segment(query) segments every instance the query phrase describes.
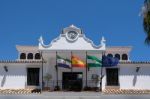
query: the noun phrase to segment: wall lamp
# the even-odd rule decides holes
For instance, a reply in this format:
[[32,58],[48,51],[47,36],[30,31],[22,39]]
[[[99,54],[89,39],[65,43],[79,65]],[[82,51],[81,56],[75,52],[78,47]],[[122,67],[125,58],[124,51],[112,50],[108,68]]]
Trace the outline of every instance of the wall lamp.
[[136,68],[136,72],[139,72],[140,68],[139,66],[137,67]]
[[8,72],[8,68],[9,67],[5,66],[4,67],[5,72]]

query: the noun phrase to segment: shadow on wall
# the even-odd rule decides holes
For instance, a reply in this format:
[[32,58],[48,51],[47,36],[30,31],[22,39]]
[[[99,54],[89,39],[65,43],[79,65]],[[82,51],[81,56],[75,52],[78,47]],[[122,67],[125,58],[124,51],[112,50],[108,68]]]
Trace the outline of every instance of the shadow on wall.
[[[18,66],[20,65],[15,66],[13,65],[8,67],[8,71],[5,71],[4,67],[2,66],[0,66],[0,79],[1,77],[0,82],[0,87],[5,87],[6,83],[10,83],[12,82],[8,82],[10,79],[8,79],[8,77],[12,79],[11,80],[14,78],[15,80],[17,76],[17,80],[19,76],[20,77],[25,77],[26,75],[26,67],[24,66]],[[12,81],[13,82],[16,82],[14,81],[16,80]]]
[[134,74],[133,82],[133,86],[135,86],[137,81],[137,74]]
[[2,79],[1,82],[1,87],[3,87],[6,81],[6,74],[5,74]]
[[134,74],[133,82],[133,86],[135,86],[136,85],[138,73],[140,69],[140,67],[136,67],[136,72]]

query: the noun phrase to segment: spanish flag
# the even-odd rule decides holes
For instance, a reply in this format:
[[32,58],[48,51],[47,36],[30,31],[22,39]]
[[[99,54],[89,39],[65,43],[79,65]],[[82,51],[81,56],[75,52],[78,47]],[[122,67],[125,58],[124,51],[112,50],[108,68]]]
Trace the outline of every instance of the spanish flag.
[[83,68],[86,67],[85,61],[84,63],[79,57],[78,57],[74,55],[73,54],[71,58],[72,62],[72,67],[79,67]]

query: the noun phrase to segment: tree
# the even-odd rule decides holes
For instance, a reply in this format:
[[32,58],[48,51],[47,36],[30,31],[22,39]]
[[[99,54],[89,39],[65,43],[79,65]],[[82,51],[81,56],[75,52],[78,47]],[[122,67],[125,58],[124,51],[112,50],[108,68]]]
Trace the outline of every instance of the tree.
[[150,45],[150,0],[145,0],[144,3],[144,5],[142,9],[143,19],[143,27],[145,32],[147,36],[145,40],[145,43],[149,45]]
[[47,87],[49,87],[48,82],[49,84],[49,82],[52,78],[51,74],[47,73],[46,74],[44,77],[45,82],[46,80]]

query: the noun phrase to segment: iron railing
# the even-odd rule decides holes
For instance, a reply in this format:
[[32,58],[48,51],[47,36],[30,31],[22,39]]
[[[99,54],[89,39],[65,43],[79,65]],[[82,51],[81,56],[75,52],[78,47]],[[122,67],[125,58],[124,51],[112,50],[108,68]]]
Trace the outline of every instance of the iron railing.
[[[86,80],[82,80],[77,82],[77,80],[67,80],[69,81],[58,80],[58,86],[61,87],[59,88],[63,90],[65,85],[67,86],[71,85],[69,86],[81,86],[82,88],[83,89],[86,85]],[[100,82],[99,82],[96,80],[87,80],[87,87],[93,88],[97,87]],[[55,80],[50,80],[47,85],[47,83],[46,82],[44,86],[46,87],[50,87],[51,90],[55,90],[54,89],[57,84],[57,81]]]

